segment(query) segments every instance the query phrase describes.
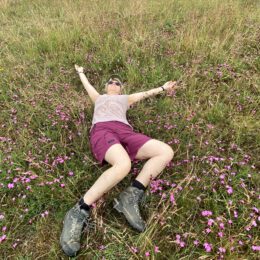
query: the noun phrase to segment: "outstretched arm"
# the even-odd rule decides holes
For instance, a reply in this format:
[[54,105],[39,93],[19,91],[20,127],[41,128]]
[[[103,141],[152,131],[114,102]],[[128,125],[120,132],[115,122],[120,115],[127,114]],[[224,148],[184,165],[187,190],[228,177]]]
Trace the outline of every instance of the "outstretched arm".
[[87,91],[89,96],[93,103],[95,103],[96,100],[99,95],[100,97],[100,95],[92,85],[90,84],[83,71],[83,67],[79,67],[79,66],[75,64],[75,68],[79,75],[82,83],[84,86],[84,87]]
[[131,94],[128,97],[128,104],[129,106],[136,102],[137,102],[150,96],[152,96],[174,87],[176,83],[175,81],[168,81],[170,82],[166,82],[164,85],[157,88],[152,89],[147,91]]

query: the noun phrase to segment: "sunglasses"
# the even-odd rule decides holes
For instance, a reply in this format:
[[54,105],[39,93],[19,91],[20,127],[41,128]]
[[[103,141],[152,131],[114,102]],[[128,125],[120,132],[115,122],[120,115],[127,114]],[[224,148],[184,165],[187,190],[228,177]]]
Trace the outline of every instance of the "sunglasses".
[[107,84],[113,84],[114,82],[117,86],[121,86],[122,85],[118,82],[115,82],[111,80],[107,82],[109,83]]

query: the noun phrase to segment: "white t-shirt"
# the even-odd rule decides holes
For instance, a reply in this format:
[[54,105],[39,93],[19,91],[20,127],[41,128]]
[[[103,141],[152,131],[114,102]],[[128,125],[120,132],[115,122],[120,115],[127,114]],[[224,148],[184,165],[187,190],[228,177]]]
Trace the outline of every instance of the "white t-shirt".
[[93,114],[92,125],[90,131],[91,131],[94,125],[95,124],[99,122],[115,121],[119,121],[128,125],[133,129],[133,128],[129,123],[127,120],[126,115],[127,110],[130,108],[128,104],[128,95],[113,95],[103,94],[98,97],[95,102],[94,115]]

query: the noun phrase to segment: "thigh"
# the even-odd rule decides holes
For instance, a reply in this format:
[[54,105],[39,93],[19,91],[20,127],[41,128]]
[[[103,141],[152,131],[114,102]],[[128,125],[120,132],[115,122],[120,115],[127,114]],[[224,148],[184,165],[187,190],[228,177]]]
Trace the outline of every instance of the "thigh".
[[108,149],[112,146],[116,144],[120,144],[120,142],[116,135],[112,132],[106,129],[100,129],[97,131],[93,131],[90,138],[90,141],[92,152],[97,160],[100,162],[101,166],[102,166],[106,163],[104,159],[105,159],[105,155]]
[[129,156],[127,152],[121,144],[117,143],[109,147],[106,152],[104,158],[109,164],[114,165],[117,163],[118,164],[122,164],[120,163],[131,165],[131,161]]
[[167,144],[159,140],[153,139],[151,139],[139,148],[136,155],[136,159],[141,159],[139,160],[151,158],[155,156],[159,155],[163,153],[170,153],[172,152],[172,148]]
[[137,159],[136,156],[137,152],[143,145],[151,140],[152,140],[152,138],[144,134],[132,131],[128,131],[127,133],[124,133],[124,137],[122,138],[119,137],[123,146],[124,146],[127,151],[129,155],[131,160]]

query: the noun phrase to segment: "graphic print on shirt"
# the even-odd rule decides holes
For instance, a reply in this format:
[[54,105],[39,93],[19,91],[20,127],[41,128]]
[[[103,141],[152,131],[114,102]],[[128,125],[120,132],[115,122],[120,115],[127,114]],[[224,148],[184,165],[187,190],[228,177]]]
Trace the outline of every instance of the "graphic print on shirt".
[[118,102],[114,100],[106,100],[106,99],[100,104],[98,104],[98,108],[96,112],[97,117],[102,117],[100,118],[110,115],[112,115],[120,119],[125,112]]
[[126,117],[126,113],[129,108],[128,103],[128,95],[109,95],[105,94],[98,97],[95,103],[93,119],[92,120],[92,125],[90,131],[91,132],[95,124],[101,122],[114,121],[118,121],[123,123],[131,127],[133,131],[133,127],[128,122]]

